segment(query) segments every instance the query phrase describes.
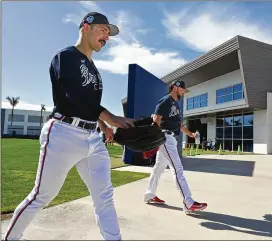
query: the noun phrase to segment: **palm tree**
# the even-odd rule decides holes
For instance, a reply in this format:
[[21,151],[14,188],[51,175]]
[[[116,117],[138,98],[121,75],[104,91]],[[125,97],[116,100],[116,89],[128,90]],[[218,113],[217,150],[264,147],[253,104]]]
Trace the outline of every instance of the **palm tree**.
[[40,121],[40,128],[41,130],[42,122],[42,116],[43,118],[42,112],[46,110],[45,105],[43,104],[41,104],[41,108]]
[[11,124],[10,128],[12,131],[13,116],[15,106],[19,103],[19,101],[20,97],[8,97],[10,96],[6,97],[6,98],[9,102],[12,107],[11,118]]

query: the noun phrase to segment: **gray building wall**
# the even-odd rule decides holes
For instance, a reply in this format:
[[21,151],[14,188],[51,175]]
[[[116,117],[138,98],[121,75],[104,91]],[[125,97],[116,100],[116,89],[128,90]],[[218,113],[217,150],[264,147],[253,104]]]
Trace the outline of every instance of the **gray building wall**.
[[254,40],[239,36],[239,48],[238,53],[241,70],[244,77],[244,83],[246,88],[245,95],[247,95],[249,108],[257,109],[267,109],[267,93],[272,91],[272,45],[271,45]]
[[4,130],[4,128],[5,114],[6,110],[1,108],[1,136]]

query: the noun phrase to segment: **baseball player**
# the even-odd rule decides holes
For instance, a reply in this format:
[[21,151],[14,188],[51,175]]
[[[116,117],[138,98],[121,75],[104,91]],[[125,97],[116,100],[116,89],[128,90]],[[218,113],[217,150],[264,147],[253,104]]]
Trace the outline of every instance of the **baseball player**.
[[144,201],[148,203],[164,204],[165,202],[155,195],[159,179],[161,175],[165,170],[167,165],[169,165],[173,175],[176,185],[182,196],[184,205],[184,211],[187,213],[202,210],[207,207],[207,203],[199,203],[193,200],[188,184],[184,176],[183,167],[177,148],[177,141],[174,135],[178,135],[182,131],[192,138],[196,135],[180,124],[182,123],[179,106],[177,102],[188,91],[185,87],[185,82],[178,80],[169,85],[168,94],[161,99],[155,109],[155,113],[152,115],[153,119],[164,131],[166,136],[166,141],[164,145],[161,145],[157,153],[156,162],[153,168],[150,178],[147,190],[144,196]]
[[111,164],[109,155],[102,138],[98,131],[98,126],[105,133],[108,140],[112,140],[112,130],[107,126],[126,128],[133,126],[133,120],[114,115],[101,105],[101,101],[103,86],[101,77],[92,60],[93,51],[98,52],[104,47],[110,36],[116,36],[119,32],[118,27],[109,23],[107,17],[99,13],[91,12],[85,16],[79,26],[79,37],[75,46],[69,46],[59,51],[53,58],[49,69],[52,85],[54,108],[50,120],[43,126],[40,137],[40,155],[35,184],[34,188],[26,198],[17,206],[4,237],[5,240],[17,240],[21,239],[25,230],[39,211],[50,203],[58,194],[64,183],[70,169],[75,166],[88,189],[93,201],[96,221],[102,236],[105,240],[121,240],[121,237],[118,220],[113,200],[113,188],[110,173]]

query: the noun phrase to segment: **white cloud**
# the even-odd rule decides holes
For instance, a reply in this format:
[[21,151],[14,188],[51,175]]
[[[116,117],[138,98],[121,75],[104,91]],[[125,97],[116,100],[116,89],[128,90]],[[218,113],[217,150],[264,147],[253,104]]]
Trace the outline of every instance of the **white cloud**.
[[264,28],[258,23],[247,20],[247,11],[240,9],[236,9],[234,4],[230,5],[224,5],[224,7],[215,7],[215,6],[206,8],[200,12],[200,9],[192,11],[188,9],[186,9],[180,12],[169,12],[165,11],[165,17],[162,21],[162,23],[167,30],[170,37],[187,44],[191,48],[202,51],[207,51],[238,35],[269,43],[272,43],[272,34],[271,30]]
[[63,22],[67,23],[70,22],[75,23],[73,24],[79,25],[83,18],[87,13],[91,11],[94,12],[99,12],[104,14],[103,10],[94,2],[92,1],[80,1],[79,4],[80,4],[82,8],[80,8],[78,13],[66,14],[64,18],[63,17]]
[[[86,11],[92,11],[94,9],[108,16],[109,21],[117,25],[120,30],[119,35],[111,38],[107,44],[107,48],[97,55],[94,55],[94,60],[98,68],[102,69],[111,73],[124,75],[128,73],[128,64],[137,64],[159,77],[163,76],[172,71],[186,62],[177,51],[162,50],[158,50],[151,47],[145,46],[142,42],[141,38],[151,31],[155,31],[153,29],[143,28],[143,20],[134,15],[132,12],[121,10],[117,11],[115,14],[109,13],[105,13],[95,2],[80,2],[81,8],[78,9],[79,13],[67,14],[63,22],[72,22],[78,24],[78,19],[82,18],[86,13]],[[100,55],[104,57],[104,59],[99,59]]]
[[[25,101],[19,100],[19,102],[16,106],[15,109],[26,110],[35,110],[40,111],[41,109],[41,105],[35,104],[30,103]],[[7,100],[2,100],[1,107],[2,108],[10,109],[12,108],[10,104]],[[52,111],[54,107],[52,106],[45,106],[46,110],[47,111],[51,112]]]
[[128,64],[137,64],[144,68],[148,71],[152,73],[157,76],[162,76],[170,71],[179,67],[185,63],[185,60],[179,57],[178,53],[174,52],[164,51],[156,51],[148,48],[138,43],[127,44],[125,43],[111,47],[107,54],[110,60],[95,60],[96,65],[101,69],[109,71],[116,74],[127,74],[128,70]]

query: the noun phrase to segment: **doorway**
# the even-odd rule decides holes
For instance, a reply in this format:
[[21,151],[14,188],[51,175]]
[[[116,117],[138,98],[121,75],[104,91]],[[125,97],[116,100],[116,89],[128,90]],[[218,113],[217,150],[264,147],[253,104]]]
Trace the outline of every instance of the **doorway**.
[[[207,140],[207,123],[201,123],[200,119],[190,119],[189,121],[188,119],[188,123],[187,127],[191,132],[195,132],[197,129],[200,134],[200,142],[201,144],[203,140]],[[188,144],[192,144],[195,143],[195,139],[188,136]]]

